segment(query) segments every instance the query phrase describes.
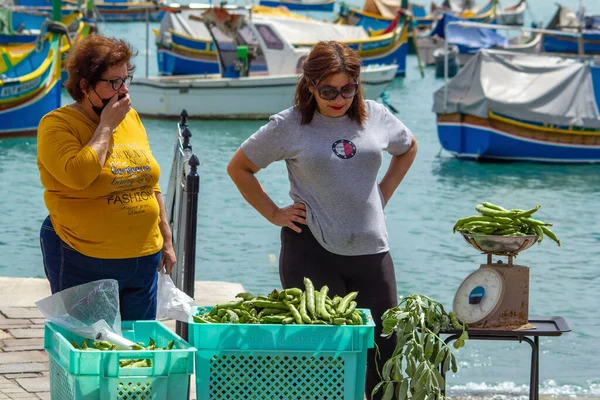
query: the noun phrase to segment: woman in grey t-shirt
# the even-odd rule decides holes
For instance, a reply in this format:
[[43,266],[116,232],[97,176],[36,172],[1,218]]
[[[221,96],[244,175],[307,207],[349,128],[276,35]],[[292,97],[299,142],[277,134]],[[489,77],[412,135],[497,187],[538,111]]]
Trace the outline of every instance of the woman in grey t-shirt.
[[[228,173],[246,200],[271,223],[281,227],[280,279],[283,287],[303,287],[304,276],[310,278],[317,290],[327,284],[331,297],[358,291],[357,303],[359,307],[371,309],[376,325],[375,340],[381,352],[381,365],[391,357],[395,344],[393,340],[381,338],[381,315],[388,309],[397,305],[397,290],[393,262],[389,253],[384,208],[412,164],[417,151],[417,143],[411,132],[381,104],[363,99],[360,83],[360,61],[355,52],[345,45],[337,42],[321,42],[314,47],[303,65],[303,75],[296,89],[294,106],[271,117],[268,123],[244,142],[233,156],[228,166]],[[261,169],[278,160],[286,161],[290,183],[291,206],[279,208],[265,192],[254,175]],[[374,363],[374,353],[369,352],[366,390],[369,395],[379,380]],[[393,157],[381,182],[376,181],[382,163],[383,151],[389,152]]]

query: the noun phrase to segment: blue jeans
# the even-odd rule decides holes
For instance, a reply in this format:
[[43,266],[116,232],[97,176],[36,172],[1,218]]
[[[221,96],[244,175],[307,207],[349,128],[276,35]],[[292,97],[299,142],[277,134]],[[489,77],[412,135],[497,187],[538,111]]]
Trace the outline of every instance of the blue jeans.
[[114,279],[118,281],[119,289],[120,312],[122,320],[152,320],[156,318],[158,268],[161,258],[161,252],[152,255],[135,258],[119,259],[105,259],[89,257],[76,251],[59,238],[54,229],[49,216],[42,224],[40,235],[40,243],[43,256],[45,273],[50,283],[52,294],[71,287],[101,279]]

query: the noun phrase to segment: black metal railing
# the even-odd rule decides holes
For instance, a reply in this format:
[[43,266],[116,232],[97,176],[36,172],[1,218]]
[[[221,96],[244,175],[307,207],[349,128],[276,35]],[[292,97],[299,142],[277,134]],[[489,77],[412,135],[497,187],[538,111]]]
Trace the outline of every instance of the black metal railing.
[[[183,109],[178,127],[178,133],[174,148],[174,155],[166,198],[166,207],[167,215],[173,236],[173,241],[177,262],[173,269],[171,276],[175,285],[191,297],[194,298],[196,244],[198,197],[200,180],[198,172],[199,160],[193,153],[190,141],[192,135],[187,123],[188,113]],[[188,340],[188,324],[177,321],[176,333],[184,339]]]

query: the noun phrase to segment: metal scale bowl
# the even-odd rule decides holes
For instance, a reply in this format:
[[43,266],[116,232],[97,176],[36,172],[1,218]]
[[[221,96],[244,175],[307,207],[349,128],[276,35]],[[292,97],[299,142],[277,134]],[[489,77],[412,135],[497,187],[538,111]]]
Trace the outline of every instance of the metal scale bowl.
[[[519,253],[527,249],[537,242],[537,235],[519,236],[499,236],[462,233],[463,237],[472,247],[487,255],[487,262],[467,276],[460,285],[454,297],[453,304],[453,312],[471,327],[488,328],[521,329],[528,327],[529,282],[529,267],[513,264],[513,258]],[[508,257],[508,263],[504,263],[500,260],[494,263],[492,259],[494,255]]]

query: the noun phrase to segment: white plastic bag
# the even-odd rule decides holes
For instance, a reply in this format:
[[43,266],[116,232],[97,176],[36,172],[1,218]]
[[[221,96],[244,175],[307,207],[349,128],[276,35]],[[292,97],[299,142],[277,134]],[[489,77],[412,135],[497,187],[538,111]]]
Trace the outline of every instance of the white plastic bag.
[[91,282],[66,289],[34,303],[49,320],[64,328],[85,338],[96,339],[98,333],[106,330],[121,335],[121,318],[119,308],[119,289],[118,282],[113,279],[105,279]]
[[188,319],[191,312],[191,307],[196,305],[195,300],[187,295],[186,293],[177,288],[169,275],[163,272],[160,272],[158,280],[158,289],[157,312],[156,319],[169,318],[184,322],[188,322]]

